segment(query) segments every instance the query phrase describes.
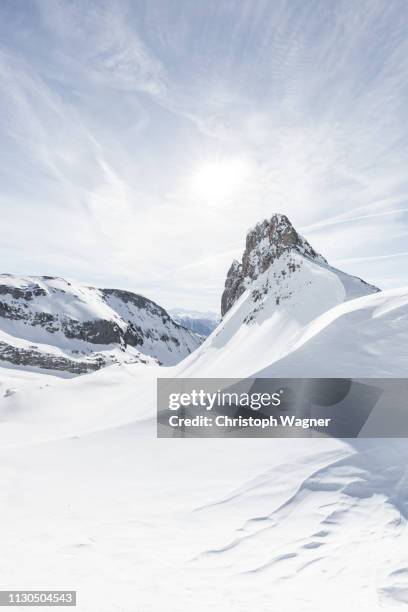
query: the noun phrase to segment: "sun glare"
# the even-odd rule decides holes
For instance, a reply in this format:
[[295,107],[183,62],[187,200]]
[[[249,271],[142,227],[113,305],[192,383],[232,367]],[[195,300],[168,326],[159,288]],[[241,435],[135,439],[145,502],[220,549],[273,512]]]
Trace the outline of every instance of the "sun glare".
[[216,203],[227,200],[236,195],[248,177],[249,173],[249,163],[241,159],[218,160],[202,162],[197,168],[192,177],[192,187],[195,194],[209,203],[213,202]]

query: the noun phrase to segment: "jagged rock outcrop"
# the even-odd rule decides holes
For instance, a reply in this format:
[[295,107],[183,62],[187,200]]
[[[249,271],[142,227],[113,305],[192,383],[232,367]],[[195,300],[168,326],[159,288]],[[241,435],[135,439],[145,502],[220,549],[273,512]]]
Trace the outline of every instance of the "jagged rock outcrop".
[[281,214],[274,214],[270,220],[264,220],[249,231],[246,238],[246,244],[241,263],[234,260],[228,272],[221,301],[221,314],[224,315],[238,299],[253,280],[268,269],[272,263],[284,253],[295,251],[304,256],[322,263],[328,262],[319,254],[312,247],[295,229],[287,217]]
[[86,360],[75,360],[59,355],[55,355],[30,348],[26,348],[16,347],[0,341],[0,360],[18,366],[28,366],[50,371],[55,370],[71,374],[78,375],[91,372],[97,370],[106,365],[106,363],[103,357],[94,355]]

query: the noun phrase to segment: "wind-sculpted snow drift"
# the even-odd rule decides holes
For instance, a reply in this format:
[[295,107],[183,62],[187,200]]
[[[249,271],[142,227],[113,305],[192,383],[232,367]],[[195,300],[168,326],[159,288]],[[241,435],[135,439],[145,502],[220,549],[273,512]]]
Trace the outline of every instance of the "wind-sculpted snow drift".
[[287,236],[295,236],[286,217],[276,216],[254,229],[262,244],[251,238],[236,277],[227,279],[228,307],[218,327],[194,353],[175,366],[166,368],[139,364],[119,364],[69,380],[6,369],[0,379],[0,463],[3,474],[1,500],[4,514],[2,524],[3,583],[9,588],[37,588],[46,581],[47,588],[77,588],[80,612],[186,610],[310,612],[403,609],[408,602],[407,532],[408,504],[408,450],[404,440],[262,439],[155,439],[156,378],[166,376],[354,376],[405,376],[408,368],[408,290],[381,291],[333,268],[302,239],[287,242]]

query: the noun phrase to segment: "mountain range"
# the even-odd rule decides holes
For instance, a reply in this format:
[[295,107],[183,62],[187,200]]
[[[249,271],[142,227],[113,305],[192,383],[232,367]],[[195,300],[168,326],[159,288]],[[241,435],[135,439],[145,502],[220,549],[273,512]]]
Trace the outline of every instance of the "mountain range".
[[0,274],[0,361],[7,364],[71,376],[90,372],[115,363],[139,363],[146,365],[178,366],[177,373],[184,376],[248,376],[252,375],[341,376],[399,376],[404,374],[408,355],[406,331],[407,316],[407,293],[405,289],[383,291],[359,278],[336,269],[299,234],[285,215],[276,214],[258,224],[247,233],[241,261],[234,260],[228,271],[221,299],[221,319],[215,314],[177,309],[169,312],[147,298],[124,290],[87,287],[65,279],[49,277],[22,277]]
[[[324,612],[328,609],[370,612],[405,608],[408,601],[407,577],[408,455],[406,440],[313,438],[309,439],[156,439],[156,379],[166,377],[405,377],[408,370],[408,288],[384,291],[331,266],[293,227],[284,215],[274,215],[248,231],[241,260],[231,263],[221,301],[222,321],[203,342],[150,300],[125,292],[85,287],[60,279],[1,277],[1,342],[21,350],[15,363],[3,359],[0,380],[0,456],[4,476],[0,493],[2,511],[3,577],[4,584],[41,584],[45,575],[50,589],[65,583],[79,591],[83,610],[131,610],[134,601],[140,609],[250,610]],[[54,375],[49,359],[63,359],[86,368],[100,358],[113,365],[66,380]],[[29,351],[33,352],[38,368],[17,362]]]
[[114,363],[133,363],[173,365],[177,363],[198,347],[203,339],[175,321],[164,309],[151,300],[131,292],[117,289],[100,289],[84,286],[69,280],[47,276],[35,277],[21,277],[3,273],[0,277],[0,361],[19,367],[26,367],[53,371],[68,375],[84,374]]
[[183,309],[179,308],[180,309],[171,309],[168,311],[175,321],[176,321],[188,329],[201,336],[206,337],[210,335],[211,333],[217,326],[220,321],[220,315],[211,311],[203,312],[192,310]]

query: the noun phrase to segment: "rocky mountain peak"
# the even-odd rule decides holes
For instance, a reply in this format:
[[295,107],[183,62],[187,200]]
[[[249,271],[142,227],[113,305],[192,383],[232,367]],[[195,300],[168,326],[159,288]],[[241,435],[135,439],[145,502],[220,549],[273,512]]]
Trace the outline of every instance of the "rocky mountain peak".
[[285,253],[294,251],[305,257],[312,259],[320,263],[327,264],[326,260],[319,254],[312,247],[295,229],[285,214],[273,214],[271,218],[259,223],[249,231],[246,237],[246,244],[241,263],[235,259],[228,271],[221,303],[221,312],[222,316],[227,312],[245,290],[249,284],[268,269],[275,260]]

